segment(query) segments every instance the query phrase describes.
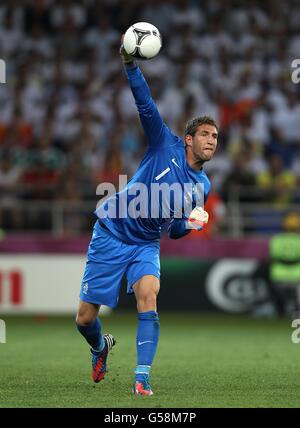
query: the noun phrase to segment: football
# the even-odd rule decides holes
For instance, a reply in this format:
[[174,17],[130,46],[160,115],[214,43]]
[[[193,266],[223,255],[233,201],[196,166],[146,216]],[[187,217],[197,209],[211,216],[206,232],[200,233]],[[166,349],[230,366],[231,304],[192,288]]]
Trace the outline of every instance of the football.
[[160,50],[162,45],[162,41],[160,33],[158,29],[153,25],[149,23],[144,22],[140,22],[131,26],[126,32],[124,36],[123,43],[124,48],[127,53],[133,57],[139,59],[145,60],[150,59],[154,57],[158,54]]

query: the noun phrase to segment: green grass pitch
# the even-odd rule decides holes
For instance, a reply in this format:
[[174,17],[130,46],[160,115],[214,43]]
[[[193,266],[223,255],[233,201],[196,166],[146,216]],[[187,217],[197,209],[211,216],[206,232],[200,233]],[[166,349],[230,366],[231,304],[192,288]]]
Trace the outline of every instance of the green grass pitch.
[[300,407],[300,344],[293,344],[291,340],[291,320],[260,320],[237,316],[160,313],[161,333],[159,349],[152,370],[152,385],[155,395],[151,397],[135,397],[130,394],[133,378],[133,370],[136,362],[135,349],[136,316],[134,312],[124,312],[116,310],[111,316],[104,318],[104,331],[108,331],[115,335],[118,343],[108,358],[109,371],[103,381],[96,385],[91,381],[89,348],[74,327],[73,318],[49,318],[43,321],[38,321],[32,317],[2,317],[6,321],[7,344],[0,344],[0,407],[148,407],[153,408],[168,407]]

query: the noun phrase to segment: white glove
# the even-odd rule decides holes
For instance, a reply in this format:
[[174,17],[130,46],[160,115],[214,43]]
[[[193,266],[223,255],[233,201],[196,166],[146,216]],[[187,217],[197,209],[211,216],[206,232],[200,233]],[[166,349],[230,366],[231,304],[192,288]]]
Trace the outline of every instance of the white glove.
[[209,215],[203,208],[199,206],[200,207],[195,207],[190,214],[189,218],[188,219],[188,228],[192,229],[201,230],[205,224],[207,224],[209,219]]
[[124,34],[121,38],[121,43],[120,50],[119,52],[123,63],[126,64],[132,64],[134,62],[134,58],[127,53],[123,45]]

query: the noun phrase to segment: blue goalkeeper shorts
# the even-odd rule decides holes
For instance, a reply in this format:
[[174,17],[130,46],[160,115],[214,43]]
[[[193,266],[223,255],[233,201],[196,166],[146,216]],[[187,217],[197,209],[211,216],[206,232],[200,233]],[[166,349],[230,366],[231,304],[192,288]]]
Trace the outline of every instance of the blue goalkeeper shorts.
[[125,243],[117,238],[97,220],[94,226],[92,238],[88,248],[86,268],[83,276],[80,294],[80,299],[86,302],[106,305],[114,308],[118,304],[121,281],[125,273],[127,280],[127,294],[133,294],[132,286],[144,275],[153,275],[160,279],[160,245],[158,241],[138,245]]

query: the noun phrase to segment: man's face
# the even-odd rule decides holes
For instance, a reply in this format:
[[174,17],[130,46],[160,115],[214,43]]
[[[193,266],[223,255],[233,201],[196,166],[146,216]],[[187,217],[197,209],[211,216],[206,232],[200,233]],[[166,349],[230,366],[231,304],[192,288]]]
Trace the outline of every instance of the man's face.
[[208,124],[204,124],[199,126],[194,136],[188,135],[186,137],[186,144],[191,147],[194,156],[196,160],[204,161],[209,161],[213,156],[215,152],[217,145],[217,141],[218,133],[216,127]]

